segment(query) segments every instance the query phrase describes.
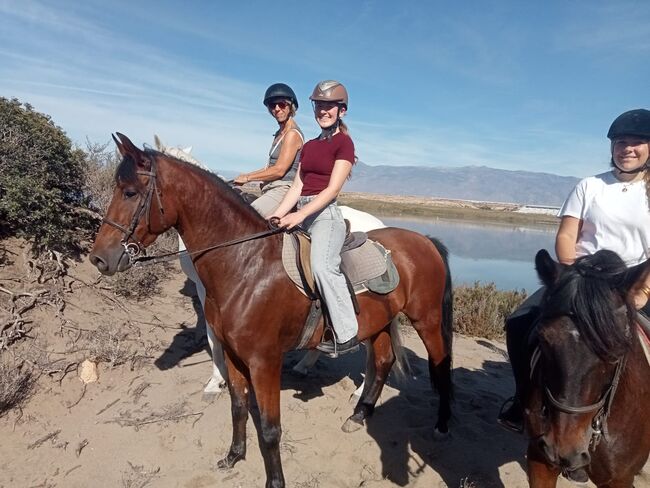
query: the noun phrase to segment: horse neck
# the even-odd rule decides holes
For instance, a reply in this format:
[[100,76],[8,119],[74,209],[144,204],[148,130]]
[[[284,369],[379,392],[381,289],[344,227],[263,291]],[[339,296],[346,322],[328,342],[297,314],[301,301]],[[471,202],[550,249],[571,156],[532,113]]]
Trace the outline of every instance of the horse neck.
[[[162,193],[167,196],[166,201],[171,200],[177,214],[176,227],[188,250],[194,251],[266,230],[266,225],[253,208],[247,205],[232,191],[226,185],[200,169],[162,157],[159,161],[159,175]],[[230,248],[224,248],[222,254],[227,253]]]

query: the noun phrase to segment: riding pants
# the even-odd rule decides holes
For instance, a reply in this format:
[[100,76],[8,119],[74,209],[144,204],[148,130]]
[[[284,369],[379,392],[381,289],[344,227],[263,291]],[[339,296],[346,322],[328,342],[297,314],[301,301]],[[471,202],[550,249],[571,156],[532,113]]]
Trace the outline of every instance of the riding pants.
[[277,209],[291,186],[291,181],[278,180],[265,184],[262,188],[262,195],[252,202],[251,205],[262,217],[267,218]]
[[[358,324],[350,295],[347,286],[345,278],[340,269],[341,258],[340,254],[344,242],[346,231],[346,226],[340,210],[335,201],[329,204],[317,213],[311,215],[304,221],[303,226],[311,234],[311,264],[316,284],[323,298],[337,337],[337,342],[342,343],[352,339],[358,333]],[[306,205],[315,196],[302,196],[298,202],[298,210]]]

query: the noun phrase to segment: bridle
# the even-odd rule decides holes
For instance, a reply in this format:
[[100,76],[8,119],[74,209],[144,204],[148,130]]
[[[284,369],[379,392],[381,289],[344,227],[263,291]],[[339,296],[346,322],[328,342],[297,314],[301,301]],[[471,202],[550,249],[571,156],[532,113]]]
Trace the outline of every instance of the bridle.
[[[139,255],[144,253],[145,246],[139,241],[134,238],[134,233],[144,213],[146,217],[147,228],[150,232],[151,219],[150,214],[153,195],[156,196],[160,217],[164,225],[164,210],[162,204],[161,195],[156,183],[157,175],[155,157],[150,157],[150,171],[136,171],[136,175],[148,176],[149,179],[144,197],[140,197],[137,207],[128,227],[122,225],[104,217],[103,222],[119,230],[124,235],[120,242],[129,260],[129,265],[144,264],[154,264],[179,258],[182,254],[192,256],[202,254],[212,250],[222,248],[287,231],[278,226],[278,220],[272,220],[268,222],[270,230],[259,232],[194,251],[190,252],[186,250],[172,252],[153,256]],[[289,231],[302,230],[298,225]]]
[[[623,372],[625,367],[627,357],[624,356],[616,361],[616,368],[613,377],[606,390],[597,402],[583,406],[578,406],[568,405],[559,401],[544,382],[543,378],[540,373],[540,383],[543,388],[545,401],[544,408],[549,409],[549,406],[563,413],[571,415],[580,415],[595,412],[591,422],[592,434],[589,445],[592,450],[597,446],[603,436],[608,437],[607,421],[616,392]],[[541,356],[541,351],[539,346],[537,346],[531,358],[531,378]],[[626,305],[624,305],[616,311],[618,312],[627,311]]]
[[150,171],[136,171],[136,175],[148,176],[149,179],[144,197],[140,196],[136,210],[128,227],[124,226],[104,217],[103,222],[119,230],[124,235],[120,242],[132,265],[138,260],[136,258],[142,253],[145,247],[141,242],[133,238],[135,231],[144,213],[146,216],[147,228],[150,229],[151,220],[150,215],[151,204],[154,194],[156,195],[160,216],[164,224],[164,210],[162,206],[161,196],[156,184],[156,180],[157,176],[156,171],[155,158],[149,158],[150,164]]

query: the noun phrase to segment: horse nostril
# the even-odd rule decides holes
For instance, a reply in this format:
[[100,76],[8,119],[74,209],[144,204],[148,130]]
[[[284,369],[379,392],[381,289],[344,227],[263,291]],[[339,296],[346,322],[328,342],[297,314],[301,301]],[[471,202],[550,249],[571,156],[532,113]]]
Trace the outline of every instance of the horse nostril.
[[91,255],[89,258],[90,262],[101,272],[105,272],[108,268],[107,263],[103,259],[96,255]]

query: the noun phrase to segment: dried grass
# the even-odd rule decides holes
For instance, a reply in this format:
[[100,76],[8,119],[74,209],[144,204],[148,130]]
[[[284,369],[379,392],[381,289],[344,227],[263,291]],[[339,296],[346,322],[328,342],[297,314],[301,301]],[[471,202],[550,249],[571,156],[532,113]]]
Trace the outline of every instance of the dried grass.
[[34,370],[23,362],[19,363],[0,358],[0,417],[9,410],[20,405],[32,395],[37,377]]
[[101,324],[89,337],[87,346],[91,358],[98,362],[108,362],[111,368],[125,363],[134,356],[134,350],[131,344],[127,341],[128,333],[125,325],[119,325],[113,324],[109,325]]
[[526,299],[527,295],[525,291],[502,291],[497,289],[495,283],[482,284],[476,282],[471,286],[459,286],[454,289],[454,331],[465,335],[490,339],[504,339],[504,320],[511,313]]
[[128,462],[130,469],[122,472],[122,488],[143,488],[150,484],[153,480],[159,476],[160,471],[160,467],[148,470],[143,467],[145,466],[135,465],[130,462]]

